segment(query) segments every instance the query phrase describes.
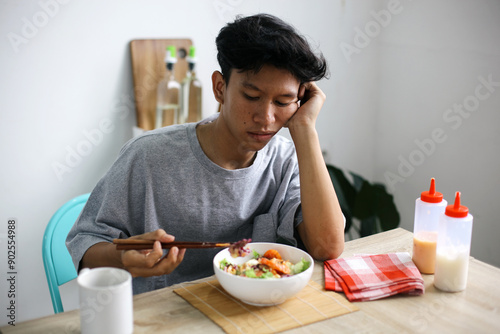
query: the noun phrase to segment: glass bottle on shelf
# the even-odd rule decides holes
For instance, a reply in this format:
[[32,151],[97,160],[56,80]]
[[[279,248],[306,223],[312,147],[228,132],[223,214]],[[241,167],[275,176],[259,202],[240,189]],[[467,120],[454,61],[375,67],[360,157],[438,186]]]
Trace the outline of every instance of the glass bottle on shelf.
[[180,106],[180,93],[181,87],[174,77],[174,66],[177,61],[176,56],[176,50],[175,46],[168,46],[166,49],[165,61],[166,73],[163,79],[159,83],[157,89],[156,121],[155,127],[158,128],[182,122],[179,116]]
[[196,49],[192,45],[189,50],[189,54],[187,58],[188,66],[188,71],[186,77],[183,81],[182,86],[182,111],[184,122],[199,122],[202,118],[202,88],[201,81],[196,77],[195,68],[196,62],[195,53]]

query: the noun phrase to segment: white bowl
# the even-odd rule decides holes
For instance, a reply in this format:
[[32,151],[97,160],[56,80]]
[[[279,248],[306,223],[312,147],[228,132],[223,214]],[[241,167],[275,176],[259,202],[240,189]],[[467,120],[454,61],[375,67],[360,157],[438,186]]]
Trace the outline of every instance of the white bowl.
[[252,253],[244,257],[232,258],[227,247],[215,255],[213,262],[214,272],[221,286],[232,296],[242,301],[247,304],[258,306],[268,306],[280,304],[300,291],[307,285],[313,273],[314,261],[309,254],[297,248],[281,244],[273,243],[250,243],[246,246],[251,250],[255,250],[261,255],[270,249],[275,249],[280,253],[283,259],[295,263],[299,262],[303,259],[310,262],[309,268],[303,272],[292,276],[273,279],[261,279],[236,276],[228,273],[220,269],[219,264],[224,259],[233,264],[241,264],[251,259]]

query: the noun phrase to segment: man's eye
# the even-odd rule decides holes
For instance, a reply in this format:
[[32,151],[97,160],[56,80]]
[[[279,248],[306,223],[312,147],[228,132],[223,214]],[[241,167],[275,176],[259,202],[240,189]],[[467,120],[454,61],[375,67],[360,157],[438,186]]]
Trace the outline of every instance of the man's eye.
[[244,97],[249,100],[251,101],[255,101],[258,100],[258,97],[250,96],[246,94],[244,94]]
[[275,103],[276,105],[281,107],[285,107],[291,104],[291,102],[289,102],[283,103],[279,101],[275,101]]

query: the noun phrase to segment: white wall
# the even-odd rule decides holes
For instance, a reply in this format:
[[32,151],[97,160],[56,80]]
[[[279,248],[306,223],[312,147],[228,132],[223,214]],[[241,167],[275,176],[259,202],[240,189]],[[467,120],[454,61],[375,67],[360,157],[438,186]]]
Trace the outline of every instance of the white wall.
[[[498,120],[499,93],[495,92],[454,132],[441,118],[445,110],[474,92],[478,76],[492,74],[495,81],[500,81],[498,37],[499,7],[496,1],[461,1],[415,2],[401,1],[402,11],[365,46],[348,60],[339,45],[354,42],[358,30],[374,19],[371,12],[387,8],[387,2],[378,0],[369,2],[317,0],[246,1],[242,0],[200,0],[180,1],[150,0],[70,1],[42,0],[32,1],[0,0],[0,140],[1,144],[0,185],[0,248],[0,307],[5,301],[5,238],[7,219],[13,217],[18,220],[17,293],[17,321],[52,314],[52,308],[45,280],[40,250],[44,227],[57,208],[72,197],[90,191],[114,160],[120,148],[131,136],[135,118],[132,77],[128,44],[132,39],[190,37],[198,48],[199,60],[198,73],[204,85],[204,114],[211,114],[217,108],[210,91],[210,74],[216,67],[214,39],[220,28],[237,14],[251,14],[263,11],[279,15],[316,42],[330,62],[332,78],[319,84],[328,97],[318,123],[318,130],[329,162],[385,183],[385,171],[397,173],[398,155],[408,156],[415,148],[414,139],[423,139],[437,126],[446,127],[448,139],[409,176],[394,186],[394,193],[403,218],[402,225],[411,230],[414,201],[433,175],[438,181],[438,187],[449,199],[455,190],[462,190],[464,202],[475,216],[473,255],[498,266],[499,245],[493,237],[499,234],[492,205],[498,181],[494,173],[498,168]],[[71,160],[68,152],[85,148],[89,133],[94,133],[107,121],[114,129],[87,147],[87,155]],[[75,287],[71,285],[65,289],[66,310],[76,306]],[[58,174],[53,170],[54,163],[67,164],[69,173]],[[17,45],[11,41],[14,33],[26,42]],[[467,159],[457,159],[460,149]],[[8,320],[0,313],[0,325]],[[35,31],[25,27],[36,23]]]
[[[203,108],[205,115],[213,113],[217,106],[211,95],[210,74],[217,68],[214,40],[220,28],[237,14],[251,14],[263,11],[276,14],[291,22],[306,35],[314,39],[329,59],[339,53],[336,47],[338,22],[330,18],[343,16],[339,4],[329,1],[304,2],[299,0],[276,2],[232,0],[151,1],[72,1],[40,0],[32,1],[0,0],[0,140],[1,144],[0,187],[1,247],[0,306],[7,302],[4,265],[6,261],[5,249],[7,218],[14,217],[18,220],[17,291],[17,308],[16,320],[20,321],[53,313],[45,278],[40,250],[43,232],[48,221],[57,208],[74,196],[90,191],[113,162],[120,148],[132,135],[132,128],[135,123],[135,112],[133,108],[133,84],[130,62],[129,41],[141,38],[191,38],[198,49],[198,73],[205,87]],[[322,115],[322,138],[332,146],[348,133],[338,121],[328,121],[340,117],[339,113],[330,115]],[[76,306],[74,286],[70,286],[65,293],[66,310]],[[338,79],[320,83],[324,90],[334,92]],[[113,130],[98,137],[95,132],[101,129],[103,122],[111,125]],[[339,103],[346,109],[350,101],[340,102],[330,98],[327,104],[329,110]],[[351,152],[339,148],[339,155],[346,162],[350,160]],[[69,153],[87,148],[86,155],[76,158]],[[67,166],[65,170],[57,172],[53,169],[54,163]],[[354,115],[342,118],[347,122],[354,123]],[[88,145],[90,132],[94,135],[94,144]],[[8,322],[1,312],[0,325]],[[365,170],[370,170],[371,161],[367,161]],[[327,124],[332,122],[333,134]]]
[[[379,36],[379,87],[380,91],[377,122],[375,174],[376,178],[385,182],[392,190],[402,217],[401,226],[411,230],[413,226],[414,202],[421,192],[428,189],[431,177],[435,177],[438,189],[451,205],[456,191],[462,192],[462,204],[468,206],[474,220],[471,255],[496,266],[500,266],[500,244],[498,240],[500,229],[497,216],[498,190],[500,186],[500,81],[500,2],[495,0],[485,1],[401,1],[401,10]],[[459,109],[462,104],[463,114],[452,110]],[[400,167],[402,159],[407,162],[405,167]],[[495,83],[488,85],[482,83],[491,80]],[[438,131],[439,135],[433,138],[433,131]],[[386,9],[388,5],[384,3],[380,9]]]

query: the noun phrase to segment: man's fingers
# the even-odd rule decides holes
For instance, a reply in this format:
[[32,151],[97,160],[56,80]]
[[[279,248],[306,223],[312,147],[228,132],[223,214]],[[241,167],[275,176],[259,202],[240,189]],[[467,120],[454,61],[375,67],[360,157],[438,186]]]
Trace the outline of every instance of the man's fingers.
[[169,274],[182,262],[186,249],[179,250],[177,247],[174,247],[169,250],[168,255],[156,262],[154,266],[150,268],[140,267],[129,268],[129,270],[134,277],[139,276],[147,277],[152,276],[157,276]]
[[[176,247],[172,247],[172,248],[169,252],[166,257],[169,261],[176,264],[176,266],[180,264],[182,261],[184,257],[186,250],[187,249],[180,249]],[[174,250],[174,252],[171,251]]]
[[176,247],[172,247],[164,258],[155,265],[154,270],[157,273],[154,275],[159,275],[170,274],[183,260],[186,249],[179,249]]
[[146,250],[132,250],[122,251],[122,261],[124,268],[130,272],[134,277],[143,276],[143,277],[158,276],[171,273],[182,261],[186,250],[184,249],[180,250],[176,247],[172,247],[165,257],[163,251],[161,244],[163,242],[173,242],[175,237],[166,233],[163,229],[158,229],[158,230],[131,237],[130,239],[155,240],[152,249]]
[[144,277],[166,275],[164,274],[169,274],[182,262],[186,250],[184,249],[179,250],[177,247],[172,247],[166,256],[162,257],[163,253],[159,242],[155,242],[154,249],[147,254],[143,254],[135,250],[127,251],[121,256],[123,256],[122,260],[125,267],[134,277],[142,276]]
[[166,233],[163,229],[157,229],[157,230],[139,235],[133,236],[130,239],[154,240],[158,240],[162,242],[171,242],[175,240],[175,237]]
[[304,97],[306,88],[305,84],[303,84],[299,87],[298,98],[300,100],[302,100]]
[[177,259],[177,263],[179,264],[183,261],[185,253],[186,253],[186,249],[180,249],[179,252]]
[[161,247],[161,243],[159,241],[155,241],[154,243],[153,250],[145,256],[145,261],[146,265],[148,268],[152,268],[158,261],[160,261],[163,256],[163,252]]
[[143,250],[139,251],[133,250],[123,251],[122,256],[122,262],[125,267],[137,267],[144,266],[148,268],[152,268],[161,258],[163,256],[163,252],[159,241],[155,241],[154,245],[152,250]]

